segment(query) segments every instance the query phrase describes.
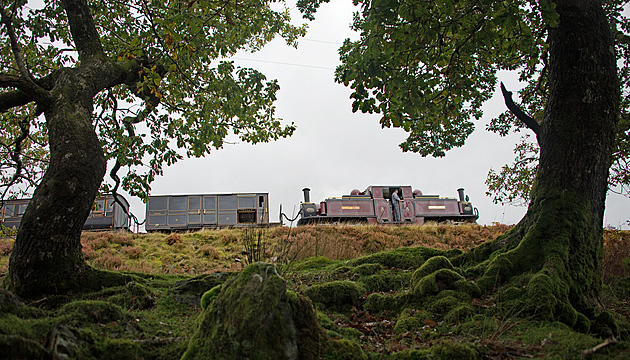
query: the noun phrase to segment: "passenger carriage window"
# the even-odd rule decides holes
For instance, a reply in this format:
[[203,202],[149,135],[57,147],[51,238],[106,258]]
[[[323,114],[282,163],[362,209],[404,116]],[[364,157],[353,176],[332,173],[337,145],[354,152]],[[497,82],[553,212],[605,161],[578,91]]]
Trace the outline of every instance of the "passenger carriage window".
[[100,213],[104,211],[104,200],[96,200],[94,204],[93,209],[92,211],[96,213]]
[[264,196],[260,195],[262,196],[259,196],[259,207],[264,207]]
[[6,206],[5,211],[5,217],[8,218],[12,218],[14,215],[14,204],[10,204],[8,205],[4,205]]
[[21,205],[17,205],[15,206],[19,206],[18,215],[18,216],[22,216],[24,213],[28,204],[19,204]]

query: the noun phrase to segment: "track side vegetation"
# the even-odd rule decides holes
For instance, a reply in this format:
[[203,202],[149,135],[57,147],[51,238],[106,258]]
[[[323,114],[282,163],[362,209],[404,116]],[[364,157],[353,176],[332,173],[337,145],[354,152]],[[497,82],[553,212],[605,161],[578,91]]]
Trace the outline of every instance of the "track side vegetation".
[[[479,265],[469,266],[460,261],[465,250],[490,246],[510,230],[510,226],[450,226],[429,224],[421,227],[339,226],[328,225],[247,230],[230,229],[167,234],[83,233],[83,253],[90,266],[129,278],[126,285],[105,287],[98,291],[39,299],[25,304],[5,291],[0,295],[0,349],[12,358],[44,358],[53,355],[81,359],[195,359],[214,352],[216,358],[234,359],[244,354],[236,349],[204,348],[204,344],[231,343],[245,344],[241,349],[253,348],[247,339],[237,338],[230,326],[247,326],[227,310],[227,304],[245,301],[239,311],[246,314],[255,307],[280,322],[291,320],[282,333],[251,333],[251,342],[264,344],[281,358],[344,359],[494,359],[519,356],[564,359],[581,358],[583,353],[613,338],[618,342],[600,348],[588,358],[625,359],[630,348],[630,231],[604,230],[603,288],[600,303],[608,319],[573,319],[568,314],[558,322],[547,315],[559,313],[548,297],[536,307],[531,306],[531,282],[545,283],[533,271],[486,289],[473,275]],[[5,274],[12,243],[10,237],[0,240],[1,271]],[[271,286],[252,286],[250,280],[259,278]]]

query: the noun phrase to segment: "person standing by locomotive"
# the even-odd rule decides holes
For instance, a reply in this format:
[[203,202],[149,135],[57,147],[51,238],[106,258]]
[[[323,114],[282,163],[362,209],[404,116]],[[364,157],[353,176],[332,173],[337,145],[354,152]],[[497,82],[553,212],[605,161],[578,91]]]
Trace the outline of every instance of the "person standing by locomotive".
[[393,194],[392,195],[392,204],[394,215],[394,222],[401,222],[401,215],[400,204],[401,200],[398,194],[399,189],[395,189]]

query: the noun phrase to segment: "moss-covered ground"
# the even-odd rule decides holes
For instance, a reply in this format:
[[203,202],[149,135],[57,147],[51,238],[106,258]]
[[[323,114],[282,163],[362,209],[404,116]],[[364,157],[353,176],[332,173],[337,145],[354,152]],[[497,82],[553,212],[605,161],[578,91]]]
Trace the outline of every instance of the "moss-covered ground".
[[[508,226],[450,226],[429,224],[421,227],[329,226],[286,227],[244,231],[235,229],[211,230],[177,234],[86,233],[82,239],[84,256],[95,269],[128,273],[133,281],[124,286],[105,288],[97,292],[50,297],[22,305],[11,302],[5,293],[0,293],[0,352],[11,358],[50,358],[53,349],[57,356],[80,359],[180,359],[189,347],[189,340],[196,331],[201,312],[202,295],[241,271],[247,263],[260,260],[275,264],[279,273],[287,282],[287,289],[308,296],[317,310],[316,317],[329,342],[317,357],[324,359],[495,359],[522,358],[575,359],[630,359],[630,231],[605,230],[603,274],[604,288],[600,303],[618,326],[617,343],[604,346],[588,356],[582,352],[605,342],[607,337],[592,323],[589,332],[579,332],[561,322],[542,321],[519,307],[519,299],[528,295],[523,289],[534,274],[524,274],[484,295],[450,260],[459,253],[496,237],[508,230]],[[0,243],[0,274],[6,273],[12,238],[1,238]]]

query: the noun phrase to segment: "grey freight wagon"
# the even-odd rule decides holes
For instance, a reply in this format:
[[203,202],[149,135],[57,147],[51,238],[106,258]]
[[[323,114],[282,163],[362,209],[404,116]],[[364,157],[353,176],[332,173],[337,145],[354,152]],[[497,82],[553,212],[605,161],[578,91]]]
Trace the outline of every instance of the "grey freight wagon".
[[146,231],[181,230],[220,227],[242,227],[262,225],[269,225],[268,193],[234,193],[230,194],[176,195],[149,196],[146,208],[146,217],[147,221],[145,227]]

